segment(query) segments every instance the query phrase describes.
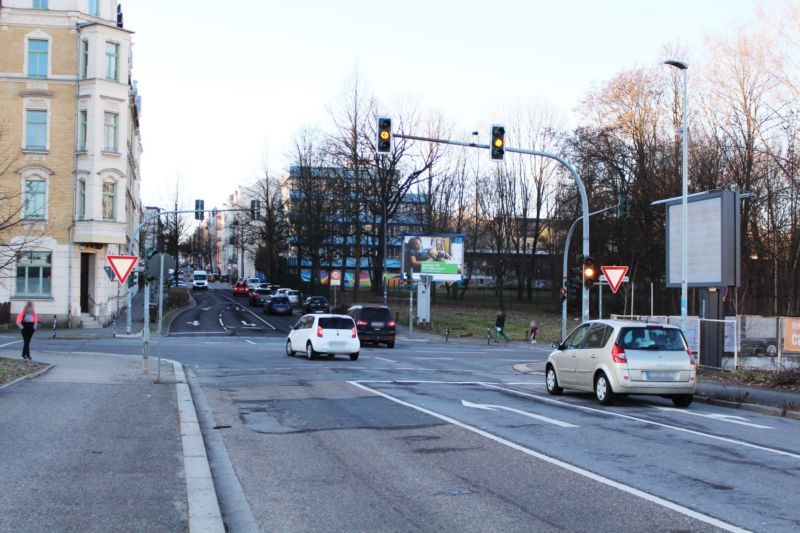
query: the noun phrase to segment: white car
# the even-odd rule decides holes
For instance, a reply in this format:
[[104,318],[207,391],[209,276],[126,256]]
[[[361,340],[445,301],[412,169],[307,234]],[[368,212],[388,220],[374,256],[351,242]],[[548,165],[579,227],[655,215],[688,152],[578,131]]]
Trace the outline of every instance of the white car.
[[246,285],[248,289],[248,291],[256,288],[262,283],[260,279],[258,278],[247,278],[246,281]]
[[196,290],[208,290],[208,276],[206,271],[198,270],[193,272],[192,281],[192,288]]
[[566,388],[594,392],[597,399],[602,405],[612,405],[618,396],[630,394],[664,396],[671,399],[676,407],[689,407],[696,389],[696,359],[689,349],[681,330],[674,326],[632,321],[608,320],[596,320],[583,323],[572,331],[563,342],[553,344],[554,351],[549,355],[545,367],[545,382],[549,394],[558,395]]
[[286,291],[285,295],[288,296],[288,297],[290,301],[293,306],[298,306],[300,302],[300,291],[298,290],[291,290],[291,289]]
[[289,357],[300,351],[310,359],[314,359],[318,354],[337,355],[349,355],[350,359],[354,361],[359,357],[360,344],[355,323],[352,318],[346,315],[326,314],[311,314],[302,316],[288,335],[286,346],[286,352]]

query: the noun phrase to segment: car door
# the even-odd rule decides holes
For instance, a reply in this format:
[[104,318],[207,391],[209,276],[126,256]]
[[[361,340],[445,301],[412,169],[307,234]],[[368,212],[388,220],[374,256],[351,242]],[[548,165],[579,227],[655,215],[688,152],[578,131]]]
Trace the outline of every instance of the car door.
[[305,328],[309,317],[305,317],[300,318],[290,333],[290,339],[292,343],[293,349],[300,351],[305,347],[308,329]]
[[597,363],[601,359],[602,351],[608,337],[607,331],[608,326],[601,323],[595,323],[591,327],[581,348],[575,351],[576,359],[575,384],[590,389],[593,387],[593,378]]
[[582,324],[573,331],[561,345],[561,349],[555,356],[559,383],[572,385],[576,383],[576,379],[575,375],[576,369],[576,359],[578,351],[582,345],[589,330],[591,324]]

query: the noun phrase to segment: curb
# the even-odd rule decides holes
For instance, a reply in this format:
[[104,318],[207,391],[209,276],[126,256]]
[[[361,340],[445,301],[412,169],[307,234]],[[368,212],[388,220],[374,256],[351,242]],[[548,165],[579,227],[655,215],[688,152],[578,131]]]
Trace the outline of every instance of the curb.
[[203,438],[198,421],[194,404],[182,364],[171,360],[174,367],[185,479],[186,485],[189,520],[189,532],[194,533],[224,533],[225,529],[213,481]]
[[181,313],[187,310],[192,309],[198,307],[194,298],[190,295],[189,303],[183,306],[174,309],[168,312],[162,319],[164,323],[163,328],[163,336],[169,336],[172,324],[177,316]]
[[47,366],[33,373],[22,376],[6,384],[0,385],[0,390],[8,388],[22,381],[35,378],[47,372],[52,369],[56,365],[48,364]]

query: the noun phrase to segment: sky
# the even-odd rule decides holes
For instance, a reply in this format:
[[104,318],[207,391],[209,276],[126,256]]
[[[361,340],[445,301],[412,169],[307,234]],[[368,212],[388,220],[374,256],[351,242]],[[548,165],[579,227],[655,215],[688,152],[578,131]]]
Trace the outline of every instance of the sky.
[[392,103],[413,101],[421,112],[439,113],[460,131],[488,131],[495,110],[536,101],[555,107],[567,125],[578,123],[574,111],[588,91],[628,68],[658,64],[666,44],[678,44],[689,50],[690,67],[703,59],[706,36],[723,37],[755,22],[758,7],[774,3],[766,0],[632,0],[505,0],[501,2],[462,0],[218,0],[137,0],[123,3],[126,28],[134,31],[133,72],[143,99],[142,198],[146,205],[167,206],[178,187],[184,208],[202,197],[207,208],[220,207],[237,187],[257,180],[265,161],[276,176],[286,168],[294,134],[304,127],[330,127],[330,112],[356,72],[380,103],[379,113],[393,116]]

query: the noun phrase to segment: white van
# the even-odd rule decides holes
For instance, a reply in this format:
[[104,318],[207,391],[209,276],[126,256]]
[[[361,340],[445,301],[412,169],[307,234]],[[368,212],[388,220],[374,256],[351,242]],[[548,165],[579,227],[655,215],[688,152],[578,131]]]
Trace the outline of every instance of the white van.
[[208,289],[208,276],[206,271],[201,270],[193,271],[192,281],[192,285],[193,289],[197,290],[201,289],[206,290]]

